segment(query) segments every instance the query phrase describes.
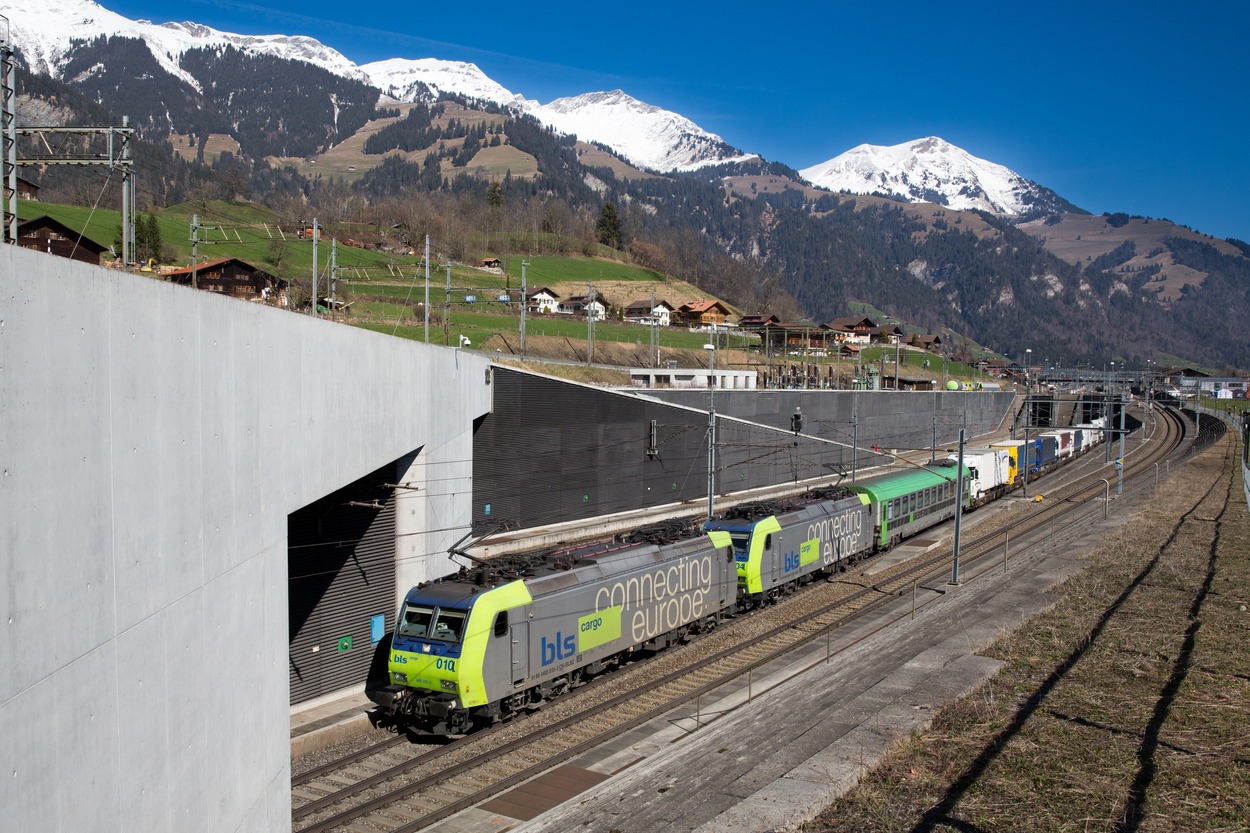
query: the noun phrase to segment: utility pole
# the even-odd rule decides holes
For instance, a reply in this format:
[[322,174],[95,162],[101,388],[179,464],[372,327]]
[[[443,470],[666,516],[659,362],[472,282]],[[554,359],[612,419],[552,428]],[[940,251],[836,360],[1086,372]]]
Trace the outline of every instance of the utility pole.
[[450,326],[452,266],[450,259],[446,264],[446,283],[443,325],[445,346],[449,346],[450,342]]
[[198,222],[198,214],[193,214],[191,229],[192,255],[192,287],[198,290],[198,278],[197,274],[198,266],[198,243],[199,245],[198,233],[201,227]]
[[707,485],[708,492],[707,515],[708,522],[712,520],[714,512],[715,468],[715,416],[714,393],[716,385],[715,378],[715,343],[704,344],[704,349],[709,350],[709,399],[708,422],[708,450]]
[[311,313],[313,317],[317,316],[318,293],[317,291],[318,269],[318,254],[319,226],[318,219],[314,217],[313,222],[312,261],[312,298]]
[[[134,228],[133,210],[134,194],[133,163],[130,153],[130,140],[135,130],[127,126],[121,128],[101,127],[32,127],[19,129],[15,127],[15,112],[11,115],[7,111],[15,106],[15,101],[0,102],[5,110],[1,121],[5,122],[0,141],[4,153],[0,158],[0,171],[5,182],[5,240],[16,244],[16,166],[71,165],[75,166],[102,165],[122,173],[123,177],[123,250],[120,254],[123,261],[129,263],[133,256]],[[102,135],[108,144],[105,152],[86,152],[82,155],[55,156],[51,150],[40,156],[16,157],[16,136],[40,136],[45,147],[50,147],[45,134]],[[8,85],[15,84],[14,74],[5,58],[4,44],[0,41],[0,74],[8,79],[0,78],[0,99],[11,99],[11,92]],[[130,120],[126,116],[123,123],[128,124]]]
[[896,351],[895,356],[895,380],[894,387],[896,391],[900,389],[900,371],[899,367],[900,353],[900,340],[896,335],[895,340]]
[[528,262],[523,260],[521,265],[522,269],[521,282],[520,336],[520,343],[523,360],[526,356],[526,321],[528,300],[527,297],[527,272]]
[[[121,189],[122,203],[122,249],[121,256],[123,267],[128,267],[135,262],[135,233],[133,221],[133,195],[132,191],[133,179],[132,171],[129,163],[129,144],[128,139],[123,141],[120,159],[127,165],[123,169],[123,173]],[[123,116],[123,129],[129,128],[129,116]]]
[[852,483],[855,484],[857,479],[857,460],[858,452],[857,429],[857,397],[858,389],[853,389],[852,396]]
[[594,317],[592,305],[594,303],[595,297],[592,282],[588,282],[588,291],[587,302],[585,307],[588,332],[587,365],[593,364],[594,342]]
[[4,243],[17,244],[17,214],[16,98],[16,67],[15,54],[10,34],[10,24],[7,17],[0,15],[3,25],[0,29],[0,177],[3,181],[3,232],[0,236]]
[[655,294],[653,289],[650,297],[649,356],[648,365],[653,368],[658,367],[658,338],[657,323],[655,315]]
[[428,233],[425,237],[425,288],[424,311],[424,340],[427,345],[429,342],[429,318],[430,290],[430,239]]
[[1125,415],[1126,405],[1122,392],[1119,398],[1119,463],[1117,466],[1117,496],[1123,495],[1123,475],[1125,452]]
[[961,524],[962,518],[964,456],[966,429],[962,427],[959,432],[958,455],[958,461],[956,467],[956,481],[955,496],[956,500],[954,524],[953,565],[953,572],[951,584],[957,586],[961,584],[960,567]]
[[332,320],[334,319],[336,290],[337,284],[337,238],[332,236],[332,241],[330,271],[329,312]]

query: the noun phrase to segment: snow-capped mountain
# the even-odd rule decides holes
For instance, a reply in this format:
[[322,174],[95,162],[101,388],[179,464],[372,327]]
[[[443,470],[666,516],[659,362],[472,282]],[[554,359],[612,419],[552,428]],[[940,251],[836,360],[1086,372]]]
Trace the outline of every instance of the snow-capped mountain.
[[497,103],[503,106],[523,107],[537,102],[526,102],[524,98],[508,90],[490,78],[473,63],[432,59],[400,59],[396,58],[365,64],[360,67],[374,85],[381,89],[383,93],[399,101],[421,101],[429,89]]
[[[884,194],[915,202],[937,203],[955,210],[982,210],[1006,216],[1030,215],[1042,210],[1055,210],[1066,203],[1052,192],[1022,177],[1004,166],[981,159],[937,137],[928,137],[892,146],[860,145],[828,161],[800,171],[801,175],[814,185],[832,190],[860,194]],[[1059,210],[1073,210],[1068,206]]]
[[543,122],[562,132],[606,144],[634,165],[658,171],[693,170],[703,166],[759,158],[753,154],[743,154],[729,146],[721,137],[706,131],[679,114],[639,101],[620,90],[599,92],[558,99],[544,105],[531,104],[526,110]]
[[541,104],[505,89],[472,63],[434,59],[391,59],[358,66],[337,51],[311,38],[282,35],[250,36],[231,34],[191,22],[156,24],[146,21],[132,21],[89,0],[66,0],[51,6],[0,0],[0,13],[10,18],[12,41],[33,69],[72,83],[82,79],[61,77],[77,42],[85,42],[106,34],[142,40],[160,67],[201,93],[201,85],[180,63],[189,50],[229,46],[243,51],[305,62],[346,78],[366,81],[400,102],[424,100],[434,90],[489,101],[525,112],[560,131],[606,145],[637,166],[663,171],[696,169],[700,166],[754,158],[728,146],[724,141],[677,114],[640,102],[620,91],[588,94]]
[[179,58],[191,49],[230,46],[246,51],[312,63],[340,76],[363,80],[368,78],[362,70],[339,52],[311,38],[285,35],[247,36],[221,32],[193,22],[154,24],[149,21],[133,21],[109,10],[90,0],[66,0],[53,4],[20,3],[15,0],[0,0],[0,13],[9,18],[11,39],[33,70],[59,78],[75,41],[89,41],[105,34],[139,39],[144,42],[160,66],[198,91],[200,85],[180,66]]
[[[502,87],[472,63],[434,59],[391,59],[359,66],[335,50],[309,37],[280,35],[248,36],[223,32],[191,22],[157,24],[126,19],[91,0],[64,0],[49,6],[17,0],[0,0],[0,13],[9,18],[12,41],[32,68],[77,85],[92,80],[99,89],[116,88],[116,79],[105,79],[108,58],[75,59],[85,44],[102,35],[136,39],[144,44],[158,66],[198,93],[204,93],[202,66],[197,78],[183,58],[194,50],[232,47],[249,54],[303,62],[354,82],[364,82],[398,101],[421,101],[443,92],[488,101],[526,113],[557,130],[607,146],[635,166],[662,172],[695,170],[706,166],[759,159],[736,149],[683,116],[640,101],[619,90],[578,95],[542,104]],[[932,137],[892,147],[863,145],[800,173],[816,186],[854,193],[884,193],[915,201],[937,202],[953,209],[980,209],[1011,216],[1034,216],[1042,212],[1073,209],[1060,198],[1002,166],[975,157],[940,139]],[[148,125],[178,130],[176,111],[166,117],[149,116]],[[341,93],[327,93],[336,111],[342,106]],[[63,78],[69,66],[74,78]]]

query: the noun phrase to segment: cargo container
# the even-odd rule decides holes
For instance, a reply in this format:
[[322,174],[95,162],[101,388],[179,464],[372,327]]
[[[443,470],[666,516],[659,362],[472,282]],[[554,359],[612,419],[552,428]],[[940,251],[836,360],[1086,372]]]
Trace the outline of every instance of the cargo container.
[[1069,429],[1059,429],[1046,432],[1039,436],[1046,438],[1053,438],[1056,444],[1055,454],[1058,459],[1062,460],[1071,457],[1073,453],[1072,431]]
[[1025,453],[1023,449],[1025,445],[1024,440],[1003,440],[991,443],[990,447],[994,449],[1002,449],[1007,451],[1009,455],[1009,476],[1012,487],[1018,486],[1022,481]]
[[[972,505],[979,506],[1000,496],[1013,485],[1013,456],[1010,449],[990,447],[964,448],[964,464],[970,474],[969,486]],[[951,455],[949,459],[954,462],[956,455]]]

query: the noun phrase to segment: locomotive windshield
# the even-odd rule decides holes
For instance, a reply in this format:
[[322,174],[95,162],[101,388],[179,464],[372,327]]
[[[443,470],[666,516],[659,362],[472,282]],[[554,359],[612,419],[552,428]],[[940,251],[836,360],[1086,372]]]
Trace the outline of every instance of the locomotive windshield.
[[429,631],[429,624],[432,620],[434,615],[434,609],[429,607],[407,604],[402,614],[398,631],[400,636],[419,637],[425,637]]
[[418,604],[406,603],[401,615],[398,631],[399,636],[416,637],[458,643],[462,638],[467,611],[447,608],[439,608]]
[[731,539],[736,561],[747,561],[749,557],[749,546],[752,532],[748,531],[730,532]]

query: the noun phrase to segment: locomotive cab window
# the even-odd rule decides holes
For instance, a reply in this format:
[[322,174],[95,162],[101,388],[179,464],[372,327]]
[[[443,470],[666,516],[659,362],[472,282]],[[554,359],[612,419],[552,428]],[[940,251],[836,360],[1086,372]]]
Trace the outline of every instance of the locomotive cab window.
[[422,605],[406,604],[400,619],[398,631],[400,636],[413,637],[425,637],[429,632],[429,625],[434,615],[434,608]]
[[494,623],[493,632],[496,637],[506,636],[508,633],[508,620],[507,611],[500,611],[497,615]]
[[448,642],[461,642],[467,612],[462,610],[439,608],[435,619],[430,630],[430,638]]
[[772,537],[771,533],[766,536],[764,542],[764,550],[767,551],[771,550],[772,542]]

